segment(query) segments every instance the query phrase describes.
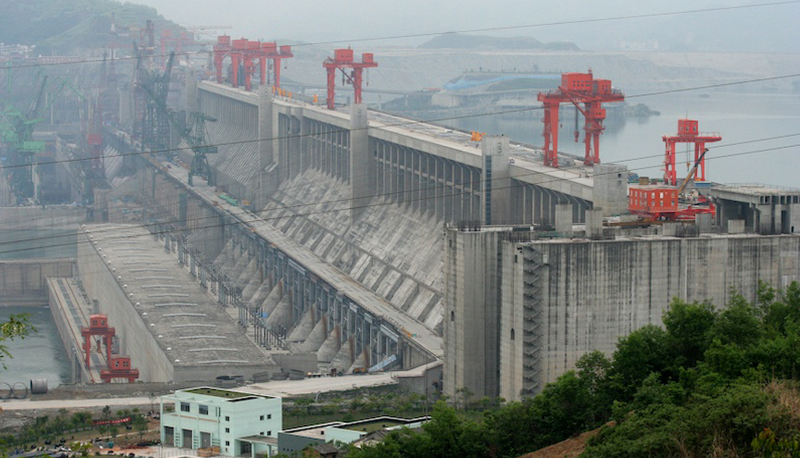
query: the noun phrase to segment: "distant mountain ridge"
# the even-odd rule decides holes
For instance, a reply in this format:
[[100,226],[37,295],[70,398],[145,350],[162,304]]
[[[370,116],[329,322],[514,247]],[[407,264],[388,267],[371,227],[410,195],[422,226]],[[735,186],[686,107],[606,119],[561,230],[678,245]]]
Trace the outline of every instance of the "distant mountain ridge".
[[160,16],[154,8],[127,2],[123,3],[112,0],[38,0],[32,1],[0,0],[0,42],[14,44],[36,45],[38,54],[69,54],[81,48],[98,48],[106,46],[114,36],[130,36],[124,42],[138,40],[138,33],[129,33],[133,29],[144,28],[147,20],[152,20],[155,24],[157,33],[164,28],[177,29],[176,25]]
[[565,51],[572,50],[579,51],[578,46],[571,42],[558,42],[544,43],[532,37],[496,37],[480,35],[473,35],[454,33],[448,33],[437,36],[418,46],[419,48],[428,49],[487,49],[510,50],[537,50],[535,49]]

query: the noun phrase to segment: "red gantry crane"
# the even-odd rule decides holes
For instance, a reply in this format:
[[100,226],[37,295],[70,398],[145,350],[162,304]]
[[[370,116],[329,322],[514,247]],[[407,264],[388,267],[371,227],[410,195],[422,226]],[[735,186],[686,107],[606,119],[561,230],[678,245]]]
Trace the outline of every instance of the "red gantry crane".
[[[544,141],[544,163],[549,166],[558,167],[558,146],[559,104],[564,103],[572,103],[585,118],[585,155],[584,164],[591,165],[600,163],[599,150],[599,137],[604,129],[603,122],[606,117],[606,110],[602,107],[602,103],[620,102],[624,100],[624,94],[618,90],[613,89],[610,80],[604,79],[594,79],[590,69],[589,73],[562,73],[562,81],[560,86],[554,91],[538,93],[538,100],[544,103],[543,131]],[[575,142],[578,141],[579,134],[576,120]]]
[[[663,136],[666,146],[664,183],[651,185],[644,184],[629,186],[629,211],[650,220],[693,221],[698,214],[708,214],[715,215],[715,207],[705,196],[685,192],[690,182],[695,181],[705,181],[705,157],[708,151],[704,143],[720,141],[722,137],[717,134],[698,134],[698,120],[680,119],[678,123],[678,136]],[[695,143],[695,157],[692,166],[683,180],[679,185],[676,175],[675,157],[675,143]]]
[[[260,84],[266,84],[268,74],[273,73],[273,86],[280,88],[280,72],[282,59],[294,57],[290,45],[279,46],[272,42],[251,41],[244,38],[232,41],[228,35],[218,37],[213,53],[217,82],[223,83],[223,64],[226,57],[230,57],[232,75],[231,80],[233,88],[243,84],[247,91],[252,90],[251,79],[258,67],[260,71]],[[240,76],[240,70],[244,73]]]
[[674,136],[663,136],[662,138],[666,145],[666,150],[664,162],[664,183],[671,186],[677,186],[676,161],[676,143],[694,143],[694,159],[697,170],[696,176],[692,178],[696,181],[705,181],[705,159],[703,155],[706,143],[716,142],[721,140],[721,136],[715,133],[711,134],[703,134],[699,133],[697,120],[683,119],[678,119],[678,133]]
[[[378,67],[378,63],[374,61],[372,53],[362,53],[362,62],[355,62],[353,50],[349,49],[336,49],[334,52],[334,58],[328,58],[323,62],[323,66],[327,71],[327,108],[333,110],[335,107],[335,78],[337,69],[341,71],[342,75],[342,84],[351,84],[354,88],[354,104],[360,104],[362,100],[362,92],[363,70],[366,68]],[[349,68],[353,69],[350,73],[346,72],[344,68]]]
[[88,371],[91,367],[92,337],[100,337],[97,342],[98,351],[105,344],[106,361],[109,368],[100,370],[100,377],[104,383],[110,383],[114,379],[127,379],[129,383],[134,383],[139,376],[139,370],[131,367],[130,357],[124,355],[112,354],[112,340],[115,334],[115,328],[108,326],[108,319],[106,315],[98,314],[92,314],[89,320],[89,327],[81,327],[81,333],[84,338],[85,366]]

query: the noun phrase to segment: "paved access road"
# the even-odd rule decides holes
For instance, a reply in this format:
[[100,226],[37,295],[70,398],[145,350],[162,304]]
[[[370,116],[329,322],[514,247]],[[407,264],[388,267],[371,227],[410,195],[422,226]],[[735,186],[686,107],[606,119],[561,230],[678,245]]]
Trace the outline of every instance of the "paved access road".
[[[236,388],[235,391],[239,391],[278,397],[294,397],[310,395],[320,392],[337,391],[343,391],[360,388],[396,384],[397,382],[391,373],[382,373],[367,375],[354,375],[338,377],[330,377],[310,378],[302,380],[293,380],[273,381]],[[4,402],[0,402],[0,408],[7,411],[16,410],[55,409],[64,408],[68,409],[94,407],[115,406],[150,406],[150,397],[125,397],[119,398],[56,400],[11,400]]]

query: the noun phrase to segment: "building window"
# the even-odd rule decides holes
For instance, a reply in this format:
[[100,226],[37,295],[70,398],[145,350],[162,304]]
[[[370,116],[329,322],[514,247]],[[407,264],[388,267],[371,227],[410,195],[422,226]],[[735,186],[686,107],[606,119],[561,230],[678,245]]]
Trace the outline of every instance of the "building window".
[[199,405],[199,413],[203,415],[208,415],[208,406],[206,405]]
[[512,341],[515,340],[515,330],[512,328],[511,330],[510,337]]
[[225,428],[225,433],[230,433],[230,428],[225,427],[227,428]]
[[182,412],[190,412],[190,404],[182,401],[180,407]]
[[267,417],[267,419],[272,419],[272,415],[270,414],[268,414]]
[[230,417],[229,416],[225,416],[225,421],[227,421],[225,422],[230,421]]
[[260,416],[260,421],[263,421],[265,418],[265,416],[263,415]]
[[267,431],[267,435],[270,436],[271,436],[272,433],[271,430],[269,431]]
[[453,322],[455,318],[455,314],[454,311],[451,311],[450,318],[452,323],[452,320]]
[[229,441],[225,441],[225,445],[228,446],[230,445],[230,442]]

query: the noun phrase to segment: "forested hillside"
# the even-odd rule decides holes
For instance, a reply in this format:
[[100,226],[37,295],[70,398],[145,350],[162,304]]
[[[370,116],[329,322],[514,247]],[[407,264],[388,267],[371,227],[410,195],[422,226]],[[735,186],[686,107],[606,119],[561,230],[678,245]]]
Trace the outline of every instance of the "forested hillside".
[[351,451],[348,458],[407,457],[516,457],[604,425],[597,436],[590,440],[582,457],[713,457],[800,456],[800,312],[800,285],[793,283],[783,292],[762,284],[755,305],[737,295],[721,310],[708,303],[685,303],[676,299],[663,317],[664,327],[646,326],[621,339],[611,360],[598,352],[583,356],[576,371],[566,373],[537,396],[522,402],[509,403],[497,410],[486,411],[480,421],[469,420],[449,405],[464,405],[464,398],[439,403],[422,433],[406,431],[392,433],[382,444]]
[[0,42],[15,44],[36,45],[38,54],[46,55],[75,53],[82,48],[101,48],[109,43],[113,23],[118,34],[130,37],[130,40],[138,40],[138,32],[130,32],[144,27],[148,19],[154,20],[157,31],[164,27],[175,27],[175,25],[159,16],[154,8],[111,0],[38,0],[32,1],[0,0]]

